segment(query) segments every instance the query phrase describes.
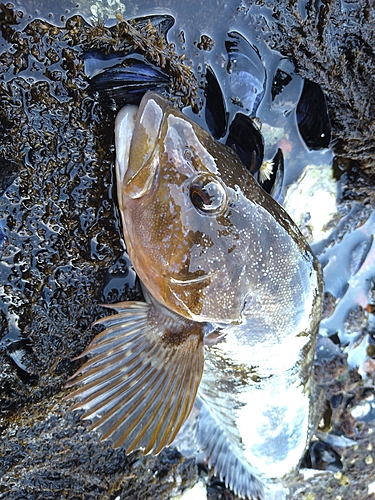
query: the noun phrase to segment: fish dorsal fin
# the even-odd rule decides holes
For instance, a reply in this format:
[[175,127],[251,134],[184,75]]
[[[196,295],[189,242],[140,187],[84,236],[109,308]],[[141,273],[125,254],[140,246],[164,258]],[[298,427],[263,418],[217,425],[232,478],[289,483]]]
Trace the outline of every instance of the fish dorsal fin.
[[[190,439],[192,433],[201,455],[210,467],[214,467],[214,474],[224,481],[226,485],[242,498],[260,499],[264,500],[268,498],[266,485],[259,472],[246,459],[243,452],[243,444],[236,424],[234,412],[239,403],[235,396],[236,389],[225,385],[230,384],[232,380],[226,380],[225,371],[222,375],[221,380],[211,371],[212,367],[210,363],[210,348],[206,352],[208,359],[199,389],[193,412],[183,428],[182,433],[185,427],[190,429]],[[195,422],[190,421],[195,418]]]
[[96,336],[79,358],[87,355],[91,357],[69,380],[67,386],[83,385],[67,397],[79,400],[72,409],[85,409],[83,419],[90,418],[93,422],[91,428],[99,431],[103,439],[111,438],[115,447],[124,447],[127,453],[137,450],[142,450],[144,454],[150,453],[157,454],[166,446],[171,443],[192,409],[202,375],[204,362],[203,335],[203,325],[186,321],[182,318],[166,316],[152,305],[141,302],[125,302],[111,306],[119,313],[99,320],[95,324],[103,325],[107,328]]

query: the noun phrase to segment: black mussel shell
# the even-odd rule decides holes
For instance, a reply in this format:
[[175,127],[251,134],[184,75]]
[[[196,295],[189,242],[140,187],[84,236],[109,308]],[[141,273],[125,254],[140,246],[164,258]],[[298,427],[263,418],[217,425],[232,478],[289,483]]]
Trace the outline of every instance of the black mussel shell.
[[272,171],[269,177],[262,181],[262,176],[258,174],[259,183],[264,190],[273,197],[276,201],[280,202],[282,192],[284,176],[284,158],[282,150],[279,147],[272,161]]
[[312,150],[317,150],[327,148],[331,140],[331,129],[326,100],[323,92],[319,85],[308,80],[305,80],[302,94],[297,106],[297,122],[299,131],[307,147]]
[[339,454],[332,448],[327,444],[320,441],[312,442],[306,455],[302,464],[303,467],[307,467],[319,470],[326,470],[334,472],[340,471],[343,467]]
[[[32,347],[29,340],[24,338],[18,338],[20,339],[8,343],[7,346],[6,351],[8,355],[16,365],[18,375],[24,383],[29,384],[33,383],[39,378],[35,371],[31,371],[28,365],[30,365],[33,358],[33,352]],[[30,358],[29,362],[26,361]]]
[[155,66],[146,61],[142,56],[135,54],[131,54],[123,59],[122,63],[109,68],[90,79],[87,91],[93,95],[95,99],[106,105],[114,109],[121,107],[127,104],[138,104],[145,93],[150,90],[163,89],[167,88],[170,83],[170,77]]
[[219,83],[214,73],[210,67],[207,67],[206,72],[206,81],[205,96],[206,100],[205,113],[205,120],[209,130],[213,137],[218,140],[225,135],[227,128],[228,116],[222,91]]
[[227,66],[228,78],[228,90],[227,94],[233,102],[243,108],[245,112],[254,116],[264,94],[266,78],[266,72],[257,49],[246,40],[242,35],[237,32],[229,32],[225,44],[228,55],[228,62]]
[[232,122],[229,128],[229,132],[226,143],[230,147],[235,151],[244,164],[253,175],[258,171],[262,163],[264,154],[264,144],[262,135],[260,131],[249,116],[242,113],[236,113],[235,117]]
[[[111,52],[105,52],[95,49],[91,49],[82,55],[85,65],[85,74],[90,78],[102,71],[121,63],[125,56],[129,54],[129,47],[121,52],[109,51]],[[133,19],[136,24],[137,29],[142,29],[146,27],[149,22],[158,32],[158,33],[166,38],[167,33],[174,24],[175,20],[171,15],[152,15],[150,16],[146,16]],[[111,30],[117,30],[117,27],[112,27]],[[131,51],[136,53],[138,51]]]
[[271,104],[270,106],[272,111],[286,116],[290,114],[297,106],[302,92],[304,82],[303,78],[296,74],[294,64],[287,58],[281,58],[279,62],[272,81],[271,94]]
[[105,53],[102,51],[95,49],[91,49],[91,50],[83,54],[82,58],[84,62],[85,74],[89,79],[106,70],[110,68],[115,66],[120,65],[126,56],[126,53],[120,52],[115,52]]

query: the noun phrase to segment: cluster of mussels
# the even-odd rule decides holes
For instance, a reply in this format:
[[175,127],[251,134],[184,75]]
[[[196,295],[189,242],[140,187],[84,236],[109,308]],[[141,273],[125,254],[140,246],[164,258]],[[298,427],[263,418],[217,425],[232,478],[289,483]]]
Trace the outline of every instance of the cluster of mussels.
[[[270,64],[265,65],[264,58],[258,49],[237,31],[230,31],[225,42],[226,62],[215,70],[207,64],[204,75],[204,119],[198,122],[217,140],[231,147],[238,155],[246,167],[255,177],[264,190],[281,203],[285,184],[285,162],[283,148],[276,142],[265,140],[262,124],[276,128],[285,127],[285,135],[289,133],[300,142],[299,147],[309,150],[319,150],[327,148],[331,141],[331,130],[325,97],[319,85],[297,75],[294,65],[289,59],[272,53]],[[175,90],[176,78],[164,65],[163,69],[152,63],[139,48],[124,56],[117,52],[88,51],[85,55],[85,70],[90,82],[88,90],[102,104],[116,110],[127,104],[138,104],[146,91],[157,90],[162,93],[168,92],[170,97],[179,93]],[[165,39],[174,22],[173,16],[155,16],[135,20],[135,26],[143,25],[148,21]],[[200,111],[195,107],[194,112]]]

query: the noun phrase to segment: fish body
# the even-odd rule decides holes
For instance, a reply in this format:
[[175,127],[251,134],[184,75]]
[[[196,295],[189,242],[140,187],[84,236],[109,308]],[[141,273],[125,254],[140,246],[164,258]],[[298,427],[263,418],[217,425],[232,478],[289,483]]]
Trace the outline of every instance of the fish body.
[[210,135],[172,106],[160,94],[148,92],[138,108],[131,106],[120,111],[116,121],[116,165],[119,206],[127,249],[145,292],[145,302],[125,302],[112,306],[118,313],[96,322],[106,327],[82,354],[91,356],[75,375],[69,385],[82,384],[71,396],[79,399],[74,408],[82,408],[105,439],[110,436],[116,446],[122,446],[129,452],[139,449],[146,453],[155,453],[175,441],[183,451],[185,434],[226,484],[243,497],[267,499],[275,481],[296,468],[308,444],[312,426],[311,396],[312,386],[312,365],[321,310],[322,279],[319,265],[297,227],[281,207],[263,191],[232,150],[216,142]]

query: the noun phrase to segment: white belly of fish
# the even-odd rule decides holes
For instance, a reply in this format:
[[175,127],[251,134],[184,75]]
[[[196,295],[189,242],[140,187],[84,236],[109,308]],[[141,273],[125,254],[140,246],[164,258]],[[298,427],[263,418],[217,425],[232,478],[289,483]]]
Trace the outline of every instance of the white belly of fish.
[[304,385],[301,379],[301,364],[297,361],[303,361],[303,350],[309,340],[306,336],[292,336],[282,337],[275,334],[272,339],[268,338],[264,342],[254,341],[256,334],[247,336],[246,342],[241,331],[234,329],[227,337],[225,342],[217,346],[222,355],[231,363],[239,367],[250,376],[254,373],[253,379],[242,385],[237,385],[234,397],[236,406],[234,410],[236,424],[242,441],[244,455],[251,465],[269,478],[278,478],[293,470],[299,463],[307,444],[309,436],[310,410],[310,384]]
[[244,455],[248,462],[269,478],[279,478],[293,470],[298,464],[306,446],[306,441],[309,434],[309,396],[305,393],[302,385],[297,383],[291,383],[290,374],[286,373],[262,381],[240,394],[238,399],[243,406],[235,410],[235,419],[244,448]]
[[303,353],[309,340],[309,336],[301,335],[280,336],[274,331],[272,335],[260,337],[255,330],[250,334],[245,325],[231,327],[222,341],[213,346],[209,346],[206,351],[205,369],[200,390],[201,397],[210,408],[223,432],[228,434],[228,446],[236,453],[240,460],[245,459],[259,475],[269,479],[282,477],[297,468],[310,438],[310,394],[311,388],[310,377],[305,373],[302,381]]
[[247,326],[229,327],[226,336],[213,345],[207,345],[205,352],[205,367],[194,410],[181,431],[175,444],[184,455],[196,453],[211,466],[219,477],[236,492],[246,498],[266,500],[284,499],[286,494],[283,484],[279,479],[297,468],[310,438],[310,405],[311,377],[301,369],[305,364],[302,355],[309,340],[308,336],[289,336],[282,338],[276,333],[269,337],[263,335],[262,341],[254,329],[250,334]]

